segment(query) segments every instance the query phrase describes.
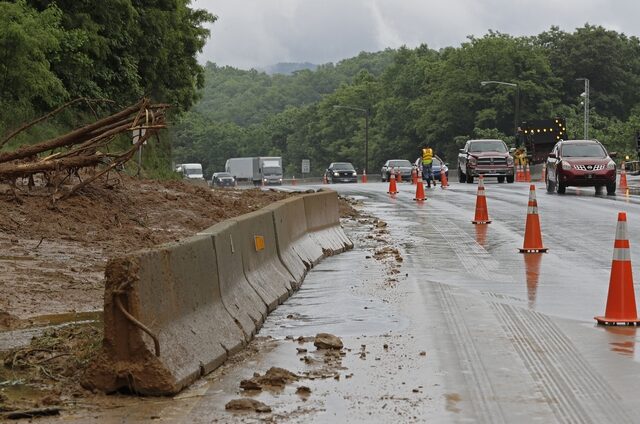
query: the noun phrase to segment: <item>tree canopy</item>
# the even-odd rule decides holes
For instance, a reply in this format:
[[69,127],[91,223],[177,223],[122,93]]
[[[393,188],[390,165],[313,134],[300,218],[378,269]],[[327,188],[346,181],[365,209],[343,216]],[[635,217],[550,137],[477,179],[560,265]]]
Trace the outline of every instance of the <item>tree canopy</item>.
[[[425,45],[360,55],[338,63],[319,66],[315,71],[303,70],[289,75],[269,75],[255,70],[245,71],[209,63],[206,67],[206,81],[201,100],[177,125],[174,135],[176,160],[202,161],[209,173],[222,169],[227,158],[237,156],[282,155],[288,174],[299,174],[301,159],[311,159],[312,173],[319,175],[329,162],[340,160],[351,161],[360,170],[364,168],[365,111],[369,110],[369,173],[376,172],[384,161],[391,158],[415,159],[423,145],[430,144],[445,160],[454,161],[461,144],[470,137],[497,136],[513,144],[516,89],[500,83],[481,85],[480,81],[499,81],[517,85],[519,93],[519,120],[545,119],[560,116],[567,118],[569,137],[582,138],[582,82],[575,78],[589,78],[591,83],[591,134],[613,150],[630,153],[634,150],[634,132],[640,128],[640,83],[640,41],[636,38],[588,24],[569,33],[555,27],[534,37],[516,37],[492,31],[480,38],[472,37],[457,47],[434,50]],[[333,107],[347,105],[353,109]]]

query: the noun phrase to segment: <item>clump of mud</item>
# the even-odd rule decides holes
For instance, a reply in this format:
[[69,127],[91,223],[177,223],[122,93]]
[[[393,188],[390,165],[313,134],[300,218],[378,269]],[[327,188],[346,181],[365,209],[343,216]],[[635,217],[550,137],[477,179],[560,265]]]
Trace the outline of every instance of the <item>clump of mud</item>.
[[336,349],[338,350],[343,348],[343,344],[342,340],[338,337],[334,335],[327,333],[318,333],[315,338],[314,342],[314,346],[315,346],[319,349]]
[[256,373],[253,378],[240,381],[240,387],[245,390],[261,390],[264,388],[282,388],[288,384],[299,380],[301,377],[285,369],[277,367],[272,367],[263,375]]
[[272,411],[271,407],[261,402],[254,399],[246,398],[242,398],[229,401],[225,406],[225,410],[240,411],[254,411],[260,413],[267,413]]

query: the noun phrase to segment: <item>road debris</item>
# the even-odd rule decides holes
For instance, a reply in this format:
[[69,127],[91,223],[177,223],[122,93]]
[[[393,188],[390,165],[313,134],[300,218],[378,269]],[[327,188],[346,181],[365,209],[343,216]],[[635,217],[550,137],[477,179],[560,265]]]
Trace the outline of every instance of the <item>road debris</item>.
[[343,349],[343,344],[342,340],[338,337],[334,335],[327,333],[318,333],[315,338],[314,342],[314,346],[315,346],[319,349]]
[[264,388],[270,388],[272,387],[281,388],[288,384],[299,380],[301,377],[285,369],[277,367],[272,367],[263,375],[257,374],[259,375],[254,374],[254,377],[250,379],[241,381],[240,387],[246,390],[261,390]]
[[246,398],[232,400],[225,404],[225,409],[233,411],[254,411],[260,413],[268,413],[272,411],[271,407],[261,402],[254,399]]

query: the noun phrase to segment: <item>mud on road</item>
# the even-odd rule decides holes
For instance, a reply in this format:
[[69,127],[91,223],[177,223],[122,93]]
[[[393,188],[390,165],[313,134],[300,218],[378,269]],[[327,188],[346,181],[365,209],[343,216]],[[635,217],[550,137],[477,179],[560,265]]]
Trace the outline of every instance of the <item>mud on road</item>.
[[[123,176],[107,183],[89,187],[52,208],[49,201],[50,193],[38,187],[16,198],[8,186],[0,185],[0,294],[0,378],[0,417],[17,410],[42,415],[54,414],[60,405],[67,407],[77,402],[93,404],[100,408],[136,402],[135,398],[105,397],[84,390],[80,384],[85,369],[100,347],[102,339],[102,315],[105,265],[110,258],[128,252],[182,239],[224,220],[257,210],[271,203],[296,194],[261,189],[231,190],[213,190],[180,181],[161,181],[139,180]],[[357,217],[358,213],[348,201],[340,200],[341,216]]]
[[288,194],[273,191],[249,190],[212,190],[179,181],[142,181],[123,176],[120,180],[87,188],[81,193],[57,204],[55,208],[50,207],[47,192],[40,187],[15,199],[7,187],[0,185],[0,292],[6,295],[0,297],[0,330],[28,325],[28,319],[36,316],[102,310],[103,278],[104,268],[109,258],[127,252],[185,238],[220,221],[256,210],[270,203],[285,198]]

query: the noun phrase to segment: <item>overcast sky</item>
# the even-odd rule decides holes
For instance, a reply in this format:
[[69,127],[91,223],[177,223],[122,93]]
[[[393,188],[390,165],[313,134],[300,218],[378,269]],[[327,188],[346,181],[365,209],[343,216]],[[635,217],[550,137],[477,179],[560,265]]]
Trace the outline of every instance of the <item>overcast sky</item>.
[[317,64],[339,61],[356,55],[362,51],[372,52],[404,45],[414,47],[424,43],[435,49],[448,46],[458,46],[469,35],[481,36],[491,29],[514,35],[535,35],[555,25],[568,32],[587,23],[600,25],[630,35],[638,35],[640,31],[640,0],[634,0],[212,0],[193,0],[192,7],[206,9],[219,17],[211,27],[211,36],[200,58],[201,62],[211,61],[221,65],[228,65],[244,69],[263,67],[281,62],[311,62]]

